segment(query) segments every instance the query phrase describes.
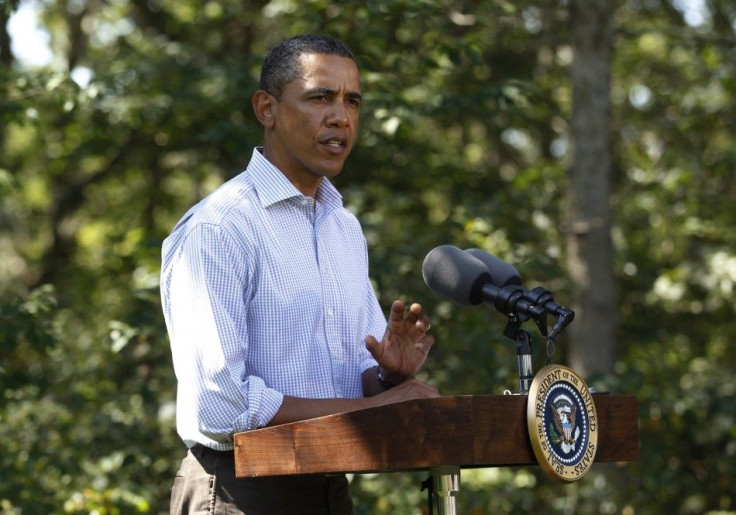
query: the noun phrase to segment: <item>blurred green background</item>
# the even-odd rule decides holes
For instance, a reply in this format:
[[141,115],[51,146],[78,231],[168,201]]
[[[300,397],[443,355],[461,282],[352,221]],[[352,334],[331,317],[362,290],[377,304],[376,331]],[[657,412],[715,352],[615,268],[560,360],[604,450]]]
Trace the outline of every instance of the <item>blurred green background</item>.
[[[529,288],[539,284],[553,291],[558,302],[575,307],[578,317],[558,341],[554,362],[574,364],[593,386],[638,397],[641,459],[627,464],[598,464],[580,481],[567,486],[551,482],[537,466],[463,471],[459,513],[670,514],[736,513],[736,325],[733,305],[736,293],[736,4],[729,0],[528,1],[396,0],[355,2],[315,0],[0,0],[0,512],[10,514],[87,513],[165,513],[172,479],[184,450],[174,428],[175,380],[157,292],[161,241],[189,206],[244,168],[262,133],[249,106],[262,57],[270,45],[299,32],[325,32],[341,38],[353,49],[362,70],[364,100],[359,144],[336,183],[364,227],[371,250],[372,276],[384,307],[395,297],[422,302],[431,311],[437,342],[422,376],[446,394],[497,394],[516,387],[515,346],[501,334],[506,320],[492,309],[449,304],[424,285],[420,265],[428,251],[441,244],[483,248],[515,265]],[[421,473],[355,475],[351,483],[359,514],[418,514],[427,508]],[[543,340],[531,326],[536,369],[547,361]]]

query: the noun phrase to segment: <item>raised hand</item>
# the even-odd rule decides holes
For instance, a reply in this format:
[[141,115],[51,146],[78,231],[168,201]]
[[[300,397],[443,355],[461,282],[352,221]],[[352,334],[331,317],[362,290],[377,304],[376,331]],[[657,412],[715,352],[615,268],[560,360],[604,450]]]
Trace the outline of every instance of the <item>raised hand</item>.
[[405,317],[403,302],[396,300],[391,307],[386,331],[381,342],[369,335],[365,339],[366,347],[379,364],[382,376],[391,383],[397,384],[413,376],[423,365],[434,342],[434,337],[427,332],[430,327],[430,321],[420,305],[416,303],[411,304]]

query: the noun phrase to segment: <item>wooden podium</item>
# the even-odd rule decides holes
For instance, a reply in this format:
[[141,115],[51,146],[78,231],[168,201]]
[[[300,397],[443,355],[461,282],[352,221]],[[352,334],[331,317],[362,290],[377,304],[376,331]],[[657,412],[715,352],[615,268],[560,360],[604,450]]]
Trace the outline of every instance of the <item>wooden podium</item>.
[[[240,433],[234,436],[236,476],[249,477],[333,473],[356,473],[428,470],[443,491],[437,495],[454,497],[459,489],[459,469],[537,464],[528,433],[526,415],[527,395],[464,395],[414,400],[373,408],[332,415]],[[599,424],[598,447],[594,462],[613,462],[636,460],[639,456],[637,403],[634,396],[593,394]],[[454,513],[454,508],[444,511],[440,505],[440,513]]]

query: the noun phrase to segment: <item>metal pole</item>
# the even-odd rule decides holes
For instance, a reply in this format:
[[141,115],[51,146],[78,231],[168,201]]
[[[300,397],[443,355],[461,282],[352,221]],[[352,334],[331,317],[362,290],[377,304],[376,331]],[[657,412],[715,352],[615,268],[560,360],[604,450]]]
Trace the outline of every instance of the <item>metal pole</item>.
[[518,386],[520,394],[527,395],[534,377],[531,352],[531,341],[530,336],[525,330],[519,330],[516,335],[517,349]]
[[438,511],[438,515],[457,515],[455,499],[459,492],[460,488],[460,468],[457,466],[438,466],[430,469],[430,476],[432,484],[432,492]]

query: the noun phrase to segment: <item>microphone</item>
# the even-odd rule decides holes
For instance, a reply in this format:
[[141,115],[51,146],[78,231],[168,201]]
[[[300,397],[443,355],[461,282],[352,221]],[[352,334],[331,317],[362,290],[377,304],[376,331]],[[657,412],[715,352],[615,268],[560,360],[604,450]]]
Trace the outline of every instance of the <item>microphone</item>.
[[[568,325],[573,321],[575,314],[572,310],[555,302],[552,293],[541,287],[536,287],[531,290],[523,290],[523,298],[534,305],[542,307],[544,311],[557,319],[549,338],[554,339]],[[521,285],[520,276],[513,266],[483,250],[474,248],[464,251],[484,263],[494,279],[493,284],[497,286],[512,284]]]
[[449,300],[462,305],[475,305],[485,302],[492,305],[500,312],[511,317],[530,316],[538,320],[545,316],[544,309],[531,303],[523,298],[524,290],[512,284],[501,287],[496,286],[491,273],[483,261],[456,247],[449,245],[442,245],[430,251],[425,258],[422,269],[423,278],[427,286]]
[[480,249],[474,248],[464,250],[465,252],[475,257],[484,263],[491,274],[495,286],[501,287],[511,284],[522,286],[520,275],[514,266]]

